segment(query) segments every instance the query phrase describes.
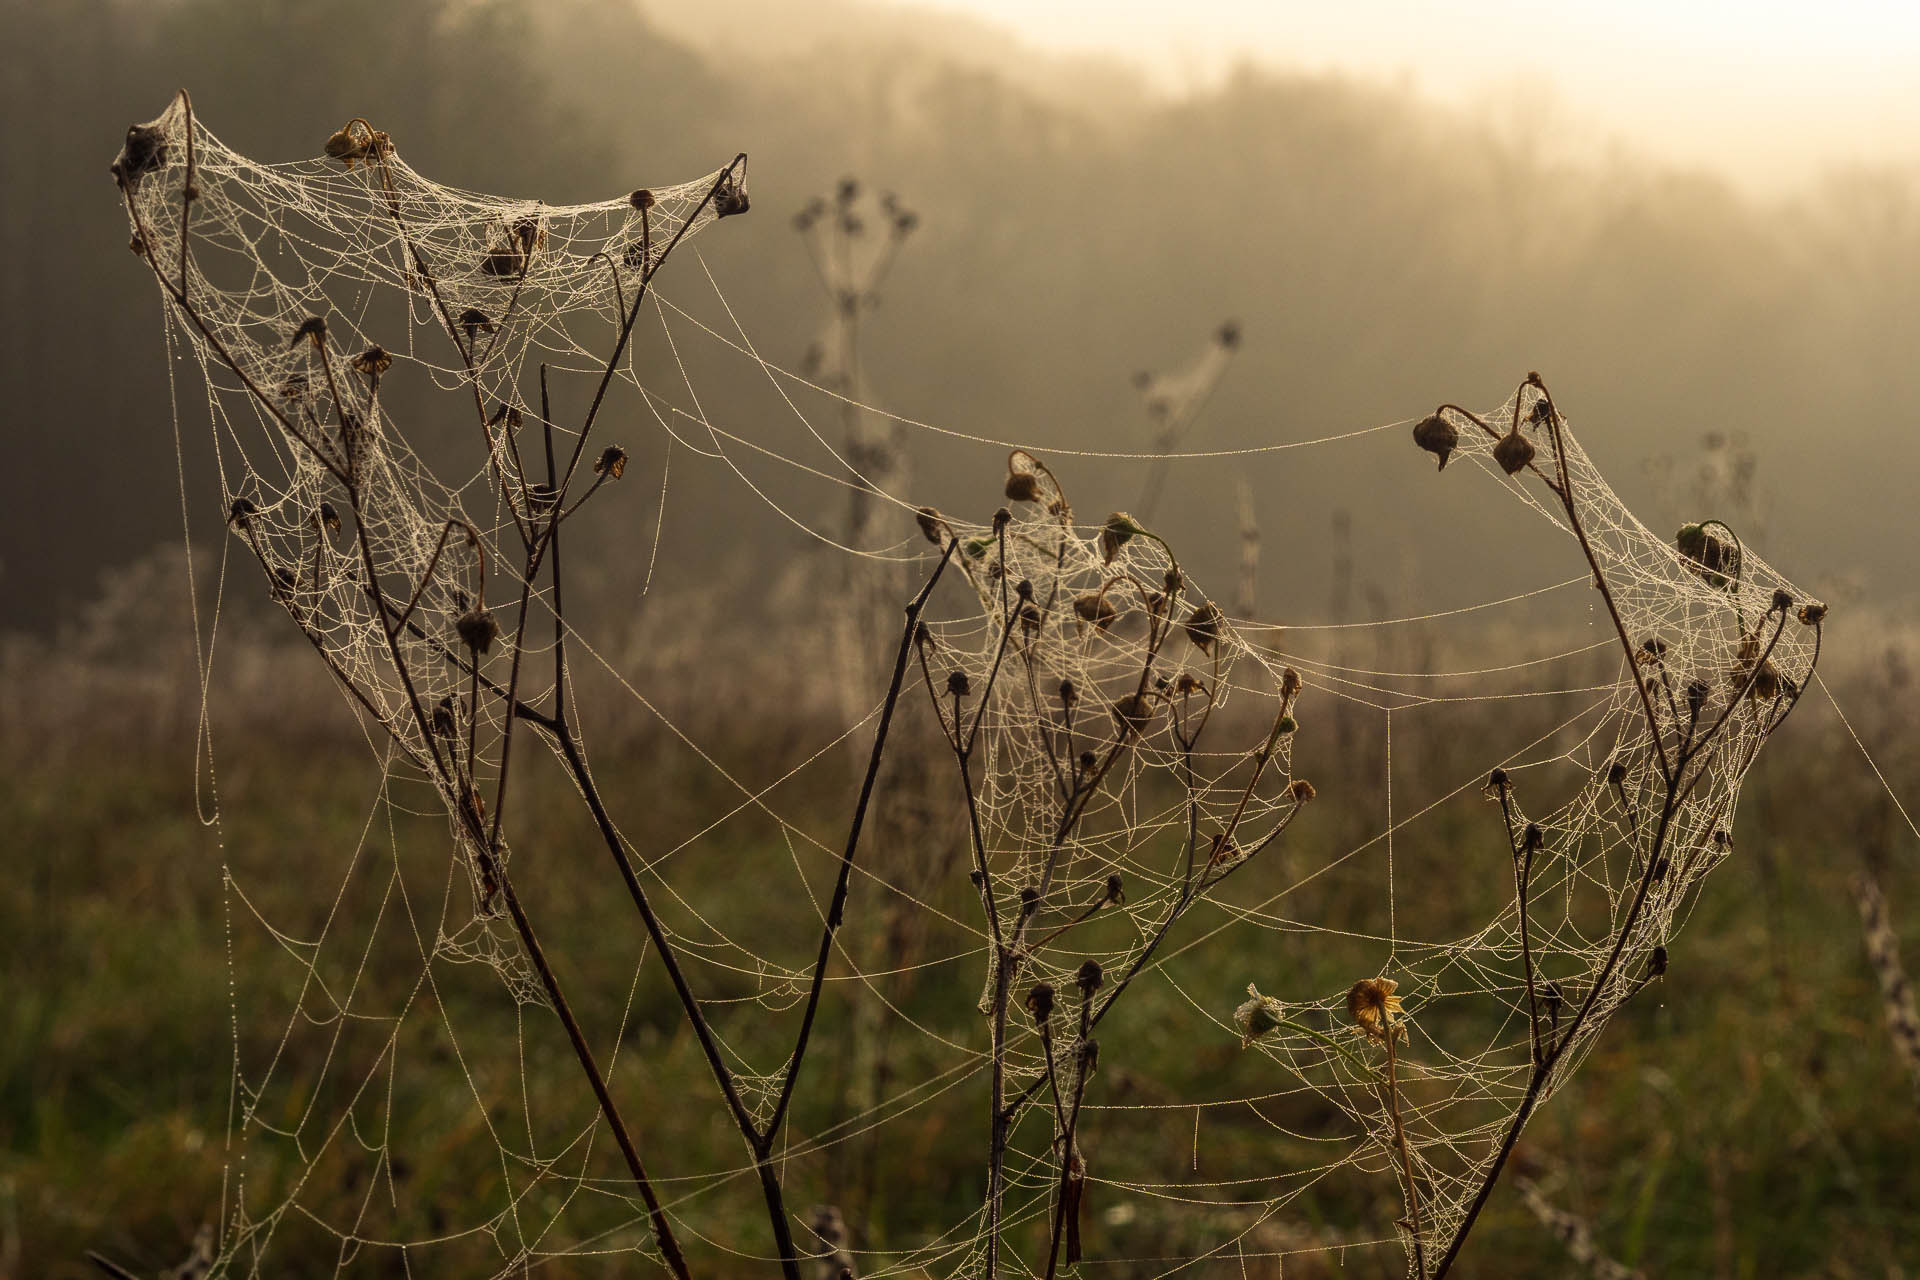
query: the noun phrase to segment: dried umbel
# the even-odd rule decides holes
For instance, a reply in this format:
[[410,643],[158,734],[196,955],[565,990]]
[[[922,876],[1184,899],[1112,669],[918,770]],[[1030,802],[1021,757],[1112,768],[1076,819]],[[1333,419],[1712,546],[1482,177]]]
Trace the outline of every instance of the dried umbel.
[[1418,447],[1439,457],[1437,470],[1443,470],[1452,452],[1459,446],[1459,431],[1441,414],[1436,413],[1425,418],[1413,428],[1413,438]]
[[1397,981],[1385,978],[1361,979],[1350,988],[1347,998],[1348,1011],[1358,1033],[1374,1041],[1384,1043],[1389,1035],[1404,1039],[1406,1034],[1402,1016],[1402,999],[1396,995]]
[[1234,1021],[1240,1028],[1242,1049],[1248,1048],[1254,1041],[1284,1025],[1285,1017],[1283,1004],[1275,998],[1261,994],[1251,982],[1247,988],[1249,998],[1234,1010]]

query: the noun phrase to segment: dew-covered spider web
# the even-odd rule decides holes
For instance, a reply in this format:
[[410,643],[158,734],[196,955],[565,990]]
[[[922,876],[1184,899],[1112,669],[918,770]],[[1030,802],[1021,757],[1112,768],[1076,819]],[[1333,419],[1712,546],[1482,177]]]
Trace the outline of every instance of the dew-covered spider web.
[[[765,1182],[781,1187],[785,1227],[808,1275],[1165,1274],[1222,1266],[1277,1276],[1295,1259],[1380,1255],[1433,1275],[1463,1230],[1514,1131],[1581,1066],[1615,1012],[1660,976],[1703,877],[1728,856],[1742,780],[1811,677],[1824,613],[1716,521],[1656,535],[1608,487],[1538,378],[1483,415],[1452,408],[1412,421],[1241,450],[1187,450],[1190,424],[1136,452],[1065,450],[886,414],[899,430],[989,459],[1004,488],[943,512],[877,484],[815,424],[845,398],[768,358],[687,240],[747,206],[744,157],[701,178],[576,207],[474,195],[423,178],[365,121],[338,130],[319,159],[267,166],[235,154],[181,100],[130,136],[116,166],[137,253],[162,289],[167,339],[205,378],[176,385],[176,428],[206,412],[215,480],[182,477],[190,528],[222,521],[232,596],[263,585],[370,744],[369,791],[354,848],[304,850],[276,874],[310,885],[311,911],[275,914],[273,886],[230,874],[234,1042],[215,1273],[468,1275],[687,1267],[696,1275],[777,1273]],[[1444,484],[1522,508],[1565,569],[1548,586],[1426,613],[1324,627],[1232,613],[1150,524],[1075,484],[1076,466],[1134,460],[1174,504],[1186,463],[1387,438],[1397,466],[1439,455]],[[882,618],[859,713],[810,736],[762,735],[746,770],[716,724],[749,734],[787,703],[808,637],[849,635],[831,604],[790,608],[790,635],[732,635],[724,609],[640,597],[670,617],[644,646],[579,621],[562,599],[557,530],[571,575],[593,555],[571,532],[621,493],[620,554],[654,562],[675,466],[635,483],[641,435],[742,489],[825,551],[778,574],[801,595],[863,563],[902,605],[937,575],[916,626]],[[1542,626],[1474,662],[1340,641],[1584,593],[1593,613],[1576,642]],[[594,736],[615,705],[655,723],[699,819],[676,826],[592,780],[650,772]],[[1551,707],[1528,734],[1455,740],[1408,779],[1410,718]],[[854,798],[846,770],[892,724],[862,844],[843,862]],[[764,391],[763,418],[726,421],[702,407],[709,375]],[[583,818],[556,838],[521,775],[556,778]],[[589,1055],[650,1179],[644,1190],[585,1074]],[[849,489],[872,499],[878,544],[835,530]],[[821,957],[821,1026],[786,1099]],[[675,686],[706,688],[726,714],[687,723]],[[202,620],[203,680],[215,681],[217,615]],[[1210,388],[1239,332],[1195,367]],[[699,539],[724,544],[726,521],[694,522]]]

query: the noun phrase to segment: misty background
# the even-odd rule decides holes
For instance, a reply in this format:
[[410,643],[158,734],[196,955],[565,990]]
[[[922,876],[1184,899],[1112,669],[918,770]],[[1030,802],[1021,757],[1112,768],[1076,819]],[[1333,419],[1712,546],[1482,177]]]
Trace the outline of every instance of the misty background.
[[[450,185],[569,203],[695,176],[746,150],[754,209],[696,246],[762,353],[791,369],[823,327],[826,306],[789,215],[848,173],[898,196],[921,217],[865,339],[871,396],[902,415],[1036,449],[1146,450],[1152,438],[1130,375],[1182,364],[1231,316],[1246,341],[1187,448],[1230,449],[1308,439],[1420,416],[1444,399],[1489,408],[1536,368],[1627,502],[1658,532],[1695,517],[1668,480],[1712,432],[1752,450],[1769,504],[1758,551],[1814,593],[1912,613],[1911,481],[1920,376],[1911,360],[1920,292],[1920,171],[1853,163],[1778,189],[1580,139],[1550,87],[1473,110],[1437,102],[1412,82],[1238,66],[1175,94],[1124,61],[1032,47],[986,21],[896,6],[739,0],[686,13],[611,0],[360,0],[323,6],[213,0],[5,2],[14,51],[6,66],[0,343],[9,427],[0,575],[7,628],[46,631],[118,568],[179,536],[180,505],[157,296],[134,257],[106,167],[128,123],[152,117],[184,85],[212,131],[264,161],[309,156],[349,116],[372,118],[418,170]],[[1485,527],[1467,490],[1435,484],[1398,431],[1347,443],[1176,468],[1165,530],[1223,591],[1235,553],[1231,482],[1249,477],[1268,554],[1261,603],[1283,619],[1325,617],[1328,529],[1350,508],[1355,552],[1405,609],[1456,606],[1559,580],[1564,557],[1472,554]],[[684,466],[668,516],[708,530],[744,521],[760,551],[801,555],[809,543],[716,467]],[[910,432],[918,501],[984,513],[1001,470],[999,451]],[[760,372],[734,360],[697,387],[715,419],[777,446],[791,426]],[[1134,501],[1141,464],[1075,461],[1066,480],[1087,516]],[[191,502],[216,511],[205,485],[193,376],[182,381]],[[715,298],[691,258],[662,275],[663,296],[696,312]],[[722,540],[695,537],[667,571],[704,575],[723,558]],[[632,421],[621,438],[643,464],[658,462],[660,442]],[[845,498],[824,489],[797,499],[829,527]],[[635,497],[634,530],[653,513]]]

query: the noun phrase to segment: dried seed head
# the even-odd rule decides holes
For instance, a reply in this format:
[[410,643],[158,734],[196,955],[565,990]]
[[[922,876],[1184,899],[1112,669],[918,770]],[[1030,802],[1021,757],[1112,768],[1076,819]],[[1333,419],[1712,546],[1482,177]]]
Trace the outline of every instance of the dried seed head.
[[1505,768],[1497,767],[1489,774],[1487,789],[1496,793],[1509,785],[1509,776]]
[[632,192],[629,197],[630,204],[638,211],[646,211],[652,209],[656,202],[653,193],[646,189],[639,189]]
[[371,379],[376,379],[385,373],[392,366],[393,356],[380,346],[375,343],[353,358],[351,365],[355,371]]
[[450,696],[442,698],[436,706],[432,716],[431,727],[436,736],[448,739],[455,737],[457,730],[457,723],[452,700]]
[[1123,879],[1118,872],[1108,874],[1105,885],[1106,893],[1105,901],[1113,904],[1124,905],[1125,899]]
[[1402,999],[1395,994],[1397,981],[1385,978],[1359,980],[1350,988],[1347,998],[1347,1008],[1358,1032],[1367,1038],[1382,1042],[1391,1034],[1404,1038],[1405,1028],[1401,1021],[1403,1014]]
[[617,480],[623,476],[627,460],[627,453],[618,446],[608,445],[601,453],[593,468],[595,474],[606,474],[610,479]]
[[1725,588],[1731,585],[1730,575],[1738,571],[1739,559],[1737,548],[1701,523],[1683,525],[1676,535],[1676,547],[1690,563],[1692,570],[1712,587]]
[[1015,471],[1010,471],[1006,479],[1004,490],[1006,498],[1012,501],[1037,502],[1041,495],[1040,485],[1036,477],[1031,473]]
[[750,200],[744,186],[729,172],[721,177],[714,193],[713,206],[717,218],[724,218],[746,213],[750,208]]
[[1413,428],[1413,438],[1418,447],[1438,456],[1438,470],[1443,470],[1451,453],[1458,447],[1459,431],[1442,415],[1435,413],[1424,419]]
[[1492,451],[1494,457],[1508,476],[1515,474],[1530,464],[1536,453],[1535,446],[1520,433],[1516,426],[1496,443]]
[[1298,727],[1297,722],[1293,716],[1286,715],[1281,717],[1277,723],[1276,730],[1279,735],[1288,735],[1296,732]]
[[1668,955],[1667,948],[1663,945],[1655,945],[1649,957],[1647,971],[1649,978],[1660,978],[1666,973],[1668,965]]
[[1663,660],[1668,648],[1667,642],[1659,637],[1650,637],[1643,641],[1637,652],[1638,661],[1650,664],[1657,663]]
[[1301,687],[1301,678],[1298,672],[1288,665],[1283,671],[1280,686],[1280,691],[1283,698],[1289,698],[1298,693]]
[[1704,707],[1710,694],[1710,689],[1704,680],[1696,678],[1689,681],[1685,688],[1685,697],[1690,713],[1697,716]]
[[1190,642],[1204,653],[1211,653],[1214,645],[1219,639],[1223,615],[1213,603],[1207,602],[1196,608],[1188,617],[1184,625],[1185,633]]
[[150,125],[134,125],[129,127],[122,149],[110,166],[110,172],[120,186],[130,192],[137,185],[141,177],[160,168],[167,156],[168,146],[161,129]]
[[491,334],[496,330],[494,324],[486,314],[477,308],[466,308],[457,320],[458,325],[466,331],[468,341],[472,342],[476,332]]
[[1118,615],[1118,610],[1104,593],[1087,593],[1076,598],[1073,603],[1074,613],[1083,621],[1091,624],[1103,631],[1109,628]]
[[1623,784],[1628,774],[1628,767],[1623,761],[1615,760],[1609,767],[1607,778],[1609,784],[1617,787]]
[[1097,758],[1091,750],[1081,752],[1077,759],[1080,769],[1084,772],[1091,772],[1097,764]]
[[498,624],[491,612],[483,606],[476,606],[461,614],[455,621],[455,627],[462,641],[473,654],[480,655],[488,652],[499,633]]
[[1075,980],[1077,985],[1085,995],[1090,995],[1102,985],[1104,978],[1102,966],[1096,960],[1088,959],[1080,967],[1076,974]]
[[947,692],[958,699],[968,696],[970,692],[970,680],[966,672],[956,669],[949,674],[947,681]]
[[1190,673],[1183,671],[1176,679],[1173,687],[1175,692],[1182,695],[1188,695],[1205,690],[1202,682]]
[[1250,983],[1247,988],[1249,999],[1236,1008],[1233,1017],[1241,1032],[1241,1048],[1246,1049],[1257,1039],[1283,1026],[1285,1013],[1283,1004],[1279,1000],[1259,993],[1256,985]]
[[1054,1009],[1055,990],[1050,984],[1043,981],[1035,984],[1026,995],[1025,1004],[1037,1027],[1042,1026],[1050,1021]]
[[1317,792],[1313,784],[1305,779],[1294,779],[1289,786],[1289,794],[1296,804],[1303,804],[1316,798]]
[[1544,832],[1538,823],[1529,822],[1523,830],[1523,849],[1537,851],[1544,847]]
[[1101,531],[1099,542],[1104,561],[1110,564],[1121,548],[1144,530],[1127,513],[1115,511],[1109,515]]
[[327,330],[325,319],[319,316],[309,316],[301,322],[289,339],[288,348],[290,350],[298,346],[303,339],[310,339],[316,348],[322,346]]
[[354,132],[352,122],[332,133],[324,143],[324,152],[330,158],[344,162],[347,168],[351,169],[355,161],[366,158],[369,151],[369,139]]
[[1772,594],[1771,605],[1773,609],[1785,613],[1792,609],[1794,603],[1792,595],[1783,588],[1776,588]]
[[944,520],[933,507],[921,507],[916,510],[916,521],[923,536],[931,545],[940,546],[947,540],[942,531],[946,528]]
[[250,499],[243,496],[234,499],[230,506],[229,523],[244,529],[247,525],[249,518],[259,512],[255,503]]
[[992,526],[996,533],[1003,529],[1011,522],[1012,514],[1008,508],[1002,507],[996,510],[992,519]]
[[1131,694],[1113,704],[1113,714],[1123,728],[1143,733],[1156,714],[1153,700],[1142,694]]
[[341,522],[337,512],[330,502],[322,500],[318,508],[318,519],[329,531],[337,533],[341,528]]
[[1818,602],[1809,602],[1801,607],[1798,613],[1798,618],[1803,625],[1814,626],[1820,625],[1827,613],[1829,607],[1825,604]]
[[1031,886],[1021,888],[1017,897],[1024,908],[1031,909],[1037,906],[1040,896],[1038,890]]
[[1033,587],[1031,581],[1023,578],[1015,584],[1015,593],[1018,598],[1024,601],[1031,600],[1033,593]]
[[1063,707],[1072,707],[1078,702],[1078,691],[1072,679],[1062,679],[1058,688],[1058,697]]

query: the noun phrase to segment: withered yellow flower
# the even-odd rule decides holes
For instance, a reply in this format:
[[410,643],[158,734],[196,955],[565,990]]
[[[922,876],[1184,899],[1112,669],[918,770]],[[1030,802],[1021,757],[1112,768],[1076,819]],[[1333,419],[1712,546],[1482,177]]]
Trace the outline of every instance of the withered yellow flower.
[[1359,1034],[1376,1041],[1384,1042],[1389,1033],[1403,1039],[1406,1033],[1402,1020],[1403,1014],[1402,999],[1394,994],[1398,982],[1385,978],[1359,980],[1349,989],[1347,1000],[1348,1010]]

